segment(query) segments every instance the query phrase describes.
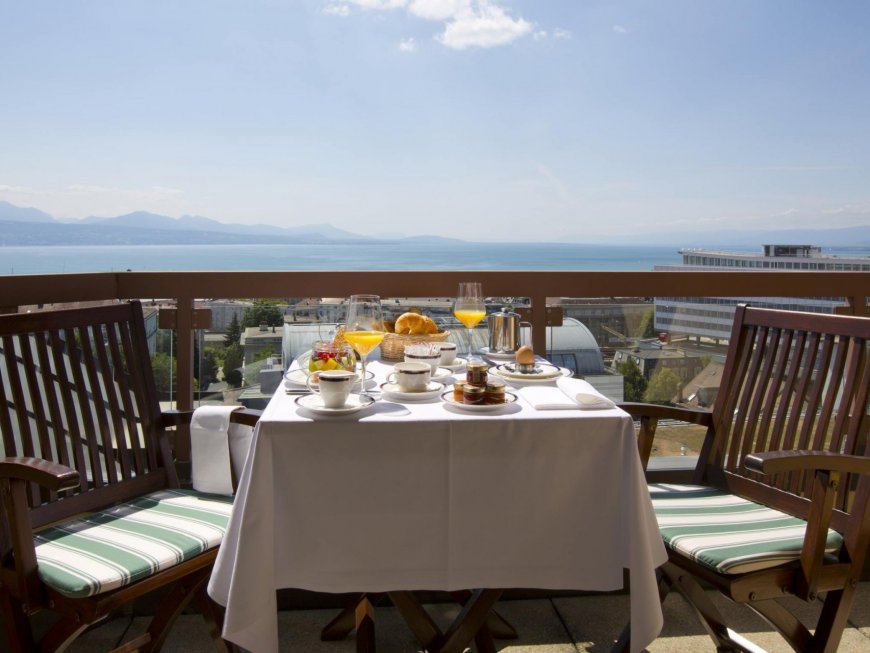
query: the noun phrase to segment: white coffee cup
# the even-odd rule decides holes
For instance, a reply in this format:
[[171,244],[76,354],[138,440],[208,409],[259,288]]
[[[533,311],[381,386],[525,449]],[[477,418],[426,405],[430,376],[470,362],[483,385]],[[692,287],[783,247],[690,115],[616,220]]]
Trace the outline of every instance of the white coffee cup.
[[314,375],[308,377],[307,385],[310,390],[321,395],[325,408],[339,408],[344,407],[352,388],[358,377],[356,372],[341,370],[326,370],[319,372],[317,385],[313,385]]
[[399,362],[394,365],[394,371],[389,374],[387,378],[388,382],[394,384],[403,392],[421,392],[425,390],[430,382],[431,374],[431,365],[419,362]]
[[439,343],[440,365],[452,365],[456,359],[457,347],[455,343],[443,342]]
[[413,343],[405,346],[404,351],[404,362],[417,362],[424,363],[430,366],[432,375],[436,374],[441,361],[441,354],[435,343]]

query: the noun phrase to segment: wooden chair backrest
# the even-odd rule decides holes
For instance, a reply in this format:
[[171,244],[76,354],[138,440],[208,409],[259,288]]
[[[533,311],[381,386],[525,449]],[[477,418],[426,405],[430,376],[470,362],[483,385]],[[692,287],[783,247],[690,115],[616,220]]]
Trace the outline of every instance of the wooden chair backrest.
[[141,305],[137,302],[116,305],[0,316],[0,427],[4,455],[42,458],[74,468],[80,475],[80,484],[67,492],[51,492],[32,483],[28,495],[33,527],[167,487],[178,486],[165,431],[160,422],[160,409],[153,378]]
[[[870,340],[870,319],[773,310],[738,306],[721,385],[712,411],[714,436],[705,443],[698,469],[699,480],[806,519],[809,513],[812,473],[794,473],[763,476],[744,470],[743,459],[749,453],[783,450],[816,450],[870,456],[868,443],[870,378],[867,347]],[[841,482],[832,526],[843,533],[850,511],[862,511],[870,493],[870,479],[856,476]]]

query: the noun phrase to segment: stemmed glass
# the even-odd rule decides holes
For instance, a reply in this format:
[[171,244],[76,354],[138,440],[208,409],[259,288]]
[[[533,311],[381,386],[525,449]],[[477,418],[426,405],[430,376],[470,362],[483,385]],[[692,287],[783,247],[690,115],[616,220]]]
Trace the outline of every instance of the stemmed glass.
[[460,282],[458,293],[453,310],[454,316],[468,329],[468,350],[467,361],[479,359],[474,353],[473,336],[473,329],[486,315],[481,282]]
[[365,395],[366,371],[366,362],[368,354],[381,343],[384,337],[384,324],[380,297],[376,295],[364,294],[350,296],[347,312],[345,338],[360,356],[362,373],[361,390],[360,394]]

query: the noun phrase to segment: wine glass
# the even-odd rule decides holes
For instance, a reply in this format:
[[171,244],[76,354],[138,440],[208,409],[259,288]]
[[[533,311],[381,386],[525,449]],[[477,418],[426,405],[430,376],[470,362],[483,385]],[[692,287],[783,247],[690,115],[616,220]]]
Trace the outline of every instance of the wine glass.
[[468,329],[468,350],[467,361],[479,359],[474,353],[473,336],[473,329],[486,315],[481,282],[460,282],[458,293],[453,310],[454,316]]
[[365,395],[366,371],[366,362],[368,354],[381,343],[384,337],[384,324],[380,297],[376,295],[365,294],[353,295],[349,299],[344,337],[360,356],[362,374],[361,389],[360,395]]

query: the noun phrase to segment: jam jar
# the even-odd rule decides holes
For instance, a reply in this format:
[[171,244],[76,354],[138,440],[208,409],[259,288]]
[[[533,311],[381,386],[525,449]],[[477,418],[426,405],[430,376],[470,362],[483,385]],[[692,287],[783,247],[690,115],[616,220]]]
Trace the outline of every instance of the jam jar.
[[485,362],[472,362],[467,363],[466,378],[467,383],[473,386],[485,387],[487,380],[487,373],[488,367]]
[[484,399],[484,404],[500,404],[505,402],[505,383],[498,379],[490,378],[485,386]]
[[466,382],[462,380],[455,380],[453,387],[453,398],[455,402],[460,403],[464,403],[464,389],[466,385]]
[[485,387],[467,384],[465,384],[463,392],[463,403],[466,404],[478,405],[484,403]]

